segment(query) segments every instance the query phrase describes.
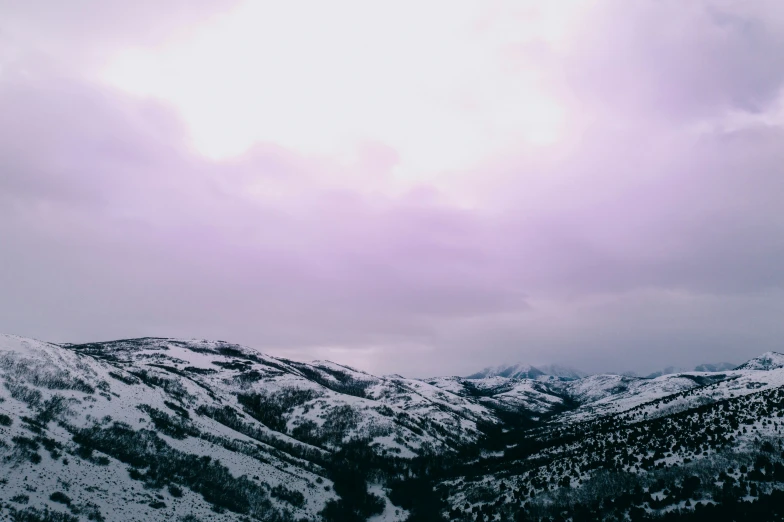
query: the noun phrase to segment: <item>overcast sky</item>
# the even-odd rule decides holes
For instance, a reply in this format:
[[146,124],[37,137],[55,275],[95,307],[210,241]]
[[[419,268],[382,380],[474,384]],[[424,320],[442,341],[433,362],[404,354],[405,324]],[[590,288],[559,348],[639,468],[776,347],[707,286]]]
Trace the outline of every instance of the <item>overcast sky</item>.
[[564,363],[589,371],[641,371],[722,361],[739,362],[769,350],[784,350],[784,4],[779,0],[526,1],[522,0],[260,1],[0,0],[0,331],[57,342],[79,342],[145,336],[221,339],[248,345],[274,355],[306,360],[326,358],[374,372],[411,375],[464,374],[505,362]]

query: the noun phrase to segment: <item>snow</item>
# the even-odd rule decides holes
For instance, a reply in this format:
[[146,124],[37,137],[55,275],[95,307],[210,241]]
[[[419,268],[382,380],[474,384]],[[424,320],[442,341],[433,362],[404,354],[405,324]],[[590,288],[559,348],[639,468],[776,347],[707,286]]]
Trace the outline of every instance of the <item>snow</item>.
[[737,368],[739,370],[759,370],[764,371],[784,368],[784,354],[771,351],[763,354],[748,361]]
[[386,492],[380,484],[373,484],[368,489],[368,491],[382,498],[385,503],[384,511],[380,514],[369,518],[367,522],[398,522],[406,520],[408,517],[408,511],[398,507],[394,506],[388,498]]
[[[473,444],[481,438],[477,422],[501,423],[498,412],[527,412],[548,420],[547,429],[611,417],[631,425],[726,399],[756,400],[757,394],[784,386],[784,355],[771,351],[727,372],[679,372],[650,379],[608,374],[572,379],[544,375],[526,378],[491,373],[482,378],[438,377],[422,380],[395,375],[379,377],[327,360],[306,364],[268,356],[248,348],[217,341],[148,338],[78,346],[53,344],[9,335],[0,335],[0,412],[15,420],[10,427],[0,426],[0,458],[9,457],[14,464],[0,467],[0,480],[7,480],[0,495],[0,505],[14,495],[28,494],[32,506],[66,509],[48,499],[50,492],[67,489],[74,502],[93,502],[108,520],[119,520],[120,509],[127,509],[127,520],[146,520],[194,514],[208,520],[237,520],[230,514],[214,514],[206,500],[186,489],[182,500],[142,488],[140,481],[130,479],[126,466],[112,459],[111,466],[100,466],[74,455],[73,429],[124,423],[135,430],[154,430],[167,446],[187,454],[210,456],[225,465],[233,477],[256,477],[270,488],[279,485],[304,493],[305,505],[297,508],[275,498],[274,505],[307,519],[315,519],[327,501],[336,497],[322,467],[300,455],[327,456],[351,438],[365,441],[379,454],[411,459],[427,451],[451,452],[460,444]],[[40,465],[21,459],[12,437],[31,436],[21,417],[35,418],[37,405],[57,397],[63,406],[56,421],[49,424],[45,435],[61,444],[69,465],[40,449]],[[245,393],[266,398],[299,396],[304,397],[281,405],[280,424],[261,423],[237,398]],[[743,424],[733,433],[739,449],[752,448],[757,437],[781,437],[782,424],[778,417]],[[198,434],[176,438],[161,432],[149,408],[185,423]],[[321,429],[335,429],[335,439],[296,440],[296,429],[308,420]],[[407,513],[391,504],[381,483],[370,488],[385,500],[385,509],[375,522],[405,520]],[[668,466],[682,465],[685,459],[706,459],[701,450],[696,454],[674,452],[655,461]],[[537,454],[557,464],[560,452],[580,451],[580,439],[571,445]],[[199,413],[205,411],[233,411],[242,427]],[[506,452],[486,452],[481,458],[502,461]],[[497,490],[498,477],[487,477],[478,483]],[[167,505],[160,510],[149,506],[158,499]],[[518,364],[510,374],[529,371]],[[540,475],[548,479],[555,471],[547,469]],[[580,472],[579,477],[588,481],[591,472]],[[617,436],[610,432],[608,441],[617,442]],[[645,473],[632,465],[628,471]],[[460,492],[453,498],[465,500]]]

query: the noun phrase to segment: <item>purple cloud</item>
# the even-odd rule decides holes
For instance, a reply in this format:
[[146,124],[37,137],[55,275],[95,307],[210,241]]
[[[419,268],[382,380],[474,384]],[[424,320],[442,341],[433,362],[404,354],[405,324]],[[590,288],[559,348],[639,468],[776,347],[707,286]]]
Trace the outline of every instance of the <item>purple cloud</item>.
[[[737,6],[723,3],[611,2],[591,12],[574,37],[582,44],[568,52],[540,45],[543,78],[580,115],[568,137],[550,146],[497,157],[470,168],[453,185],[424,181],[412,190],[391,192],[373,188],[387,182],[399,158],[395,149],[369,140],[356,166],[263,142],[234,160],[212,161],[193,154],[178,114],[165,104],[124,94],[97,83],[81,60],[67,61],[68,51],[80,57],[92,43],[134,41],[133,29],[158,11],[152,3],[127,20],[122,11],[98,12],[90,23],[103,27],[77,35],[73,16],[58,22],[31,9],[12,13],[10,38],[21,51],[0,74],[0,331],[70,342],[147,335],[223,338],[294,357],[332,357],[376,371],[413,374],[466,373],[486,364],[517,360],[533,363],[568,362],[592,370],[644,369],[665,362],[682,365],[746,357],[781,346],[780,312],[784,304],[784,218],[784,123],[775,112],[784,84],[781,57],[784,13],[776,3]],[[471,194],[473,206],[455,205],[449,197],[455,186]],[[31,45],[55,36],[67,42],[61,50]],[[749,116],[743,125],[719,126],[737,111]],[[103,28],[117,24],[120,37],[107,36]]]

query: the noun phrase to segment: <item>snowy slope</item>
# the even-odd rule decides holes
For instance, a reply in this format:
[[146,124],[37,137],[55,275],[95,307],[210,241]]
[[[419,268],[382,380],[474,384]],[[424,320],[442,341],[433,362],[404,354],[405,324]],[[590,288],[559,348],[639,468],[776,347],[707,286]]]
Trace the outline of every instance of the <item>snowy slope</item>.
[[759,370],[763,371],[784,368],[784,354],[776,352],[768,352],[758,357],[756,357],[739,366],[737,370]]
[[[703,507],[730,498],[729,510],[743,500],[756,515],[736,518],[744,520],[772,520],[784,492],[784,372],[768,353],[740,367],[755,368],[716,373],[695,372],[644,379],[608,375],[590,377],[568,385],[573,397],[586,401],[575,409],[552,418],[548,424],[533,429],[503,434],[504,452],[486,453],[483,459],[473,464],[471,478],[449,478],[437,488],[446,495],[449,520],[475,520],[475,513],[482,513],[486,520],[513,519],[533,520],[532,515],[550,521],[555,514],[568,520],[578,510],[584,520],[633,519],[643,513],[655,518],[677,509],[687,518],[699,502]],[[713,514],[703,519],[718,519]]]
[[[377,510],[370,520],[405,520],[411,507],[393,506],[395,481],[408,476],[423,462],[454,466],[466,477],[455,476],[437,485],[449,520],[478,520],[477,512],[513,518],[525,503],[545,511],[555,497],[571,490],[584,499],[605,491],[609,472],[646,484],[660,475],[671,478],[690,466],[739,467],[738,459],[749,464],[764,440],[779,441],[784,430],[784,355],[770,351],[734,369],[714,372],[679,372],[650,379],[608,374],[574,378],[537,372],[519,365],[481,376],[411,379],[396,375],[380,377],[330,361],[306,363],[271,357],[250,348],[219,341],[148,338],[65,346],[0,334],[0,520],[266,520],[285,521],[321,520],[326,508],[342,501],[340,471],[357,466],[369,470],[366,495],[377,496]],[[671,507],[674,497],[659,492],[643,505],[649,514]],[[744,481],[770,482],[773,470],[744,474]]]
[[563,397],[559,390],[546,380],[494,376],[483,378],[467,378],[455,377],[427,379],[427,383],[462,397],[474,398],[477,403],[492,411],[498,411],[539,414],[544,414],[560,409],[563,403]]
[[[1,500],[23,499],[19,509],[67,508],[74,516],[98,510],[108,520],[122,511],[124,520],[149,520],[190,513],[204,518],[233,520],[236,513],[250,513],[261,519],[316,519],[328,500],[336,499],[327,473],[331,455],[353,440],[390,459],[408,459],[427,452],[451,452],[477,441],[476,421],[497,422],[492,413],[472,399],[456,395],[417,380],[379,378],[324,360],[310,365],[271,357],[244,347],[221,342],[149,338],[93,344],[60,346],[12,336],[0,336],[0,453],[6,465],[0,467]],[[194,486],[186,470],[200,464],[221,480]],[[183,465],[182,476],[161,477],[168,470],[143,467],[145,459],[170,460],[172,470]],[[238,497],[223,499],[212,489],[234,484]],[[48,497],[57,491],[71,499],[66,507]],[[168,485],[183,493],[180,498],[166,493]],[[211,511],[216,505],[224,507],[220,516]],[[208,464],[195,459],[203,457],[212,459]]]

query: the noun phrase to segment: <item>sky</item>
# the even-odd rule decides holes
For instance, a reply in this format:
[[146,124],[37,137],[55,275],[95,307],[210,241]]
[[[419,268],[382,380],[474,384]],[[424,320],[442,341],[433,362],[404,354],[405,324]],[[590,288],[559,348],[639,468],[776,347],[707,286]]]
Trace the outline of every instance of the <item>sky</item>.
[[740,362],[770,350],[784,350],[784,3],[777,0],[564,0],[292,1],[242,0],[70,0],[0,0],[0,331],[56,342],[83,342],[145,336],[221,339],[298,360],[329,359],[378,374],[463,375],[500,363],[565,364],[587,371],[647,371],[721,361]]

